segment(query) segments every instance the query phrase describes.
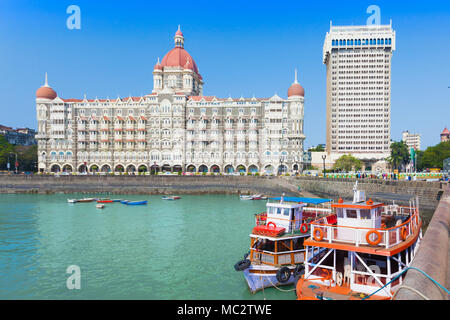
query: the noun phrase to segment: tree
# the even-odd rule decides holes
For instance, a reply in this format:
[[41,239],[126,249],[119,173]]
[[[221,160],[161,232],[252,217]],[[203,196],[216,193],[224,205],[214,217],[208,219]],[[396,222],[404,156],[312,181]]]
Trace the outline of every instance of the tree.
[[344,155],[337,159],[333,166],[334,170],[350,172],[348,171],[356,171],[361,170],[363,162],[350,154],[348,155]]
[[[7,140],[3,135],[0,135],[0,170],[6,170],[7,168],[8,157],[10,153],[14,153],[15,152],[14,147],[14,145],[10,144]],[[11,166],[14,167],[14,165]],[[15,157],[14,160],[15,162]]]
[[443,161],[448,158],[450,158],[450,141],[442,142],[434,146],[428,147],[423,153],[421,157],[420,162],[418,160],[418,169],[420,168],[422,170],[425,168],[443,168]]
[[391,165],[394,169],[399,169],[400,165],[408,163],[410,159],[410,155],[409,153],[408,146],[402,141],[398,142],[393,142],[390,147],[391,149],[391,155],[387,160]]
[[22,171],[36,171],[37,169],[37,163],[38,159],[37,154],[37,145],[32,145],[30,146],[16,146],[15,148],[17,155],[18,153],[19,170]]

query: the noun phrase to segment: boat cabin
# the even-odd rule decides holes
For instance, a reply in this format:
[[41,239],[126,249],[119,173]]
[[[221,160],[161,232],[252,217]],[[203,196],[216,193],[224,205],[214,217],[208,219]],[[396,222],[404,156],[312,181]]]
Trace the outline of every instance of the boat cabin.
[[267,226],[271,223],[275,224],[275,226],[280,228],[284,228],[286,233],[291,233],[297,230],[299,230],[301,222],[303,218],[302,212],[304,207],[306,207],[306,204],[291,203],[287,203],[283,201],[278,202],[280,203],[267,203]]

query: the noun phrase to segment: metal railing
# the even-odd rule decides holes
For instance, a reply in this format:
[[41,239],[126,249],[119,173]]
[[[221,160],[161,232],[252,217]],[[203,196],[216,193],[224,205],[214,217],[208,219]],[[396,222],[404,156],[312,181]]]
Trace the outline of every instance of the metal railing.
[[[317,238],[323,238],[319,241],[325,241],[329,243],[341,242],[351,244],[356,246],[365,245],[370,245],[379,247],[383,247],[387,249],[397,245],[412,236],[417,229],[421,227],[421,220],[417,208],[402,207],[400,214],[406,214],[410,211],[410,217],[404,222],[391,228],[368,228],[356,227],[338,226],[327,223],[327,219],[336,217],[336,214],[332,214],[326,217],[318,219],[311,223],[311,233],[314,237],[315,233],[322,235]],[[369,232],[378,234],[381,239],[377,239],[376,244],[369,244],[367,240],[367,235]],[[321,232],[317,232],[318,228]]]

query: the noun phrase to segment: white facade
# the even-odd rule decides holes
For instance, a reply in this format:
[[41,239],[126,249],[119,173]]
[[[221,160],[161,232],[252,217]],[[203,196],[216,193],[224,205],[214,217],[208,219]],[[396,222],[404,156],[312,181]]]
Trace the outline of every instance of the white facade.
[[[38,90],[36,101],[38,128],[38,154],[40,171],[48,172],[69,171],[75,172],[96,171],[110,172],[125,171],[161,171],[273,173],[272,174],[302,171],[303,143],[304,95],[290,93],[287,100],[275,95],[267,99],[247,98],[218,98],[214,96],[203,96],[203,80],[193,59],[184,49],[184,37],[179,29],[175,36],[175,47],[155,67],[153,74],[154,85],[151,93],[144,96],[112,99],[62,99],[46,84]],[[296,91],[299,85],[295,79]]]
[[393,52],[395,48],[395,32],[390,25],[344,26],[331,26],[326,35],[323,50],[323,61],[327,68],[327,130],[326,151],[334,161],[344,154],[351,154],[362,160],[373,162],[384,159],[390,155],[390,121],[391,99],[391,61]]
[[420,146],[421,142],[420,134],[412,134],[408,132],[410,131],[406,131],[402,132],[402,140],[408,147],[408,149],[413,148],[416,150],[420,150]]

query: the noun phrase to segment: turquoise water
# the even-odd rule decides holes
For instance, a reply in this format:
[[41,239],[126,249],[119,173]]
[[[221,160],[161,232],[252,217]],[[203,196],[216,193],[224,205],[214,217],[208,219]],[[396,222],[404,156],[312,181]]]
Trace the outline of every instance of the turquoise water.
[[[160,196],[59,194],[53,195],[12,195],[0,194],[0,299],[234,299],[295,299],[295,292],[281,292],[273,288],[267,289],[254,295],[250,294],[242,273],[235,271],[233,266],[248,251],[250,231],[254,224],[254,214],[264,210],[266,201],[242,201],[235,195],[186,195],[176,201],[163,201]],[[105,204],[104,210],[95,208],[95,203],[67,204],[67,198],[106,197],[149,201],[148,206],[127,206],[120,203]],[[67,290],[66,281],[71,275],[65,271],[71,265],[79,266],[81,273],[81,289]]]

